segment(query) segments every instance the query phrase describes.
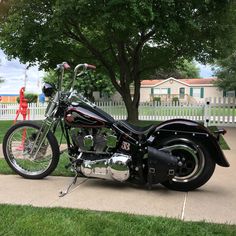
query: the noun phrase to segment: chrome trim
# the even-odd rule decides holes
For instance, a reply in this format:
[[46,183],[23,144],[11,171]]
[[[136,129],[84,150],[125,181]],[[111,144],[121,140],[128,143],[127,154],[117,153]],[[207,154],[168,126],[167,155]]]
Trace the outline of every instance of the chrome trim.
[[92,177],[106,179],[112,180],[116,180],[122,182],[126,181],[130,176],[129,162],[131,161],[131,156],[126,155],[119,153],[114,153],[111,158],[107,159],[103,159],[92,161],[88,160],[84,160],[80,168],[81,172],[87,177]]
[[45,116],[45,117],[50,118],[48,117],[53,117],[57,110],[59,102],[60,96],[60,92],[57,92],[54,97],[49,103],[46,109]]
[[[33,145],[32,149],[30,153],[31,157],[33,155],[34,160],[37,156],[38,152],[40,149],[53,123],[53,120],[50,118],[48,118],[44,120],[39,130],[36,138]],[[36,147],[36,151],[35,149]]]
[[[13,142],[17,142],[18,141],[14,136],[15,134],[19,134],[20,140],[19,138],[19,143],[21,143],[21,140],[22,136],[20,130],[26,129],[28,128],[37,130],[38,133],[39,129],[36,128],[29,126],[26,125],[18,128],[13,131],[9,137],[6,145],[7,147],[6,152],[7,154],[5,158],[6,158],[11,162],[15,169],[23,174],[32,175],[30,176],[38,175],[44,172],[50,165],[52,161],[52,146],[48,145],[47,148],[50,146],[50,150],[46,150],[49,151],[51,154],[47,156],[45,152],[45,156],[42,158],[37,158],[37,156],[33,158],[31,157],[33,156],[23,150],[21,151],[13,150],[13,145],[12,147]],[[44,168],[42,166],[42,169],[40,170],[31,171],[27,165],[26,160],[29,163],[37,165],[41,163],[45,163]],[[22,166],[26,163],[26,167]],[[27,133],[26,136],[28,138]],[[37,153],[38,154],[39,150]]]
[[130,175],[130,170],[128,165],[131,160],[131,158],[130,156],[119,153],[115,153],[109,160],[109,168],[112,178],[121,182],[122,182],[128,179]]
[[[183,142],[185,142],[185,144],[181,143],[182,144],[177,144],[169,146],[166,146],[158,150],[165,151],[170,151],[171,154],[174,150],[184,150],[188,152],[191,155],[195,162],[195,166],[194,169],[189,175],[180,177],[181,176],[175,176],[172,180],[175,182],[188,182],[193,180],[197,178],[202,172],[204,168],[205,164],[205,159],[204,154],[200,148],[195,144],[190,141],[190,140],[181,138],[183,139],[177,139]],[[191,145],[191,146],[189,145],[190,143]]]

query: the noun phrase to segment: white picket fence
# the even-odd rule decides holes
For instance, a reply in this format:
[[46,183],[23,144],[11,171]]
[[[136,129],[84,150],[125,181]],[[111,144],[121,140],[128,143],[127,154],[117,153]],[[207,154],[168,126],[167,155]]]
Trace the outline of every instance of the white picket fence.
[[220,126],[225,126],[236,127],[236,98],[234,97],[219,97],[217,98],[207,98],[205,103],[205,107],[204,120],[205,124]]
[[[0,120],[14,120],[16,116],[16,111],[18,110],[19,106],[20,105],[15,103],[11,104],[4,104],[0,103]],[[47,105],[45,102],[45,104],[37,103],[30,103],[28,105],[30,120],[41,120],[45,118],[45,116],[44,116]],[[18,120],[22,120],[22,116],[20,114]]]
[[[205,125],[232,126],[236,126],[236,102],[235,98],[229,98],[209,98],[204,102],[195,104],[162,102],[160,103],[155,102],[151,103],[140,103],[139,110],[139,120],[149,120],[164,121],[170,119],[183,118],[192,120],[200,122],[204,122]],[[123,102],[111,102],[97,102],[96,105],[106,112],[113,116],[116,120],[123,120],[127,118],[127,113]],[[18,104],[0,104],[0,120],[14,120],[16,115],[16,111],[18,108]],[[40,120],[44,119],[44,115],[47,104],[29,104],[30,116],[30,120]],[[21,115],[19,118],[22,119]]]

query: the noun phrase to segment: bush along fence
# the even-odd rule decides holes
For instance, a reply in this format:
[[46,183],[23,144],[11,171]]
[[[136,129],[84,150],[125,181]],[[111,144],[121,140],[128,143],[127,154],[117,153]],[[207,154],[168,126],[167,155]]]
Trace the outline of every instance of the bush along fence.
[[[215,125],[222,126],[236,126],[236,102],[235,97],[225,97],[223,98],[207,98],[204,102],[192,104],[184,103],[178,101],[172,102],[162,102],[158,101],[152,102],[140,103],[139,110],[139,120],[147,120],[164,121],[170,119],[183,118],[192,120],[200,122],[203,122],[205,126]],[[106,112],[113,116],[116,120],[123,120],[127,118],[126,110],[123,102],[115,102],[111,101],[109,102],[96,102],[95,104]],[[0,120],[13,120],[15,117],[18,104],[0,104]],[[47,104],[31,103],[29,104],[30,114],[30,120],[39,120],[44,119],[44,115],[47,105]]]

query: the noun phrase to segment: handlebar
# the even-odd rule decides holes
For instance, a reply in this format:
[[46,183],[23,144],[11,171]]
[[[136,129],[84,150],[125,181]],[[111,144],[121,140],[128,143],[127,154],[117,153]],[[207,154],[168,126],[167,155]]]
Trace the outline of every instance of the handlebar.
[[70,69],[70,65],[66,62],[64,62],[63,65],[64,69]]
[[60,70],[62,71],[63,70],[70,69],[70,65],[66,62],[62,62],[61,64],[57,64],[56,68],[53,70],[57,70],[55,71]]
[[92,69],[95,70],[96,68],[96,66],[89,64],[85,63],[83,64],[79,64],[75,67],[74,72],[76,76],[77,73],[79,68],[82,68],[84,70],[88,69]]
[[[73,91],[74,86],[75,82],[77,76],[80,76],[84,74],[85,70],[89,69],[94,70],[96,69],[96,66],[89,64],[86,63],[82,64],[78,64],[76,67],[75,66],[73,79],[71,87],[70,92]],[[82,68],[80,73],[77,75],[78,71],[81,67]]]
[[[94,70],[96,69],[96,66],[89,64],[85,63],[83,64],[79,64],[75,67],[71,90],[70,91],[74,90],[73,89],[76,78],[78,76],[80,76],[84,74],[85,70],[89,69]],[[68,69],[70,69],[70,65],[66,62],[62,62],[61,64],[57,64],[56,68],[55,69],[56,71],[61,72],[60,77],[60,82],[58,82],[58,89],[61,90],[63,77],[64,75],[64,71]],[[81,67],[82,69],[78,75],[77,75],[78,71]]]
[[[63,93],[62,88],[64,73],[66,69],[70,69],[70,67],[68,63],[66,62],[62,62],[62,63],[57,65],[55,69],[55,70],[59,72],[58,75],[58,85],[57,100],[59,101],[62,94],[66,96],[63,98],[67,98],[69,99],[73,96],[74,92],[74,89],[76,78],[77,77],[84,75],[88,69],[93,70],[97,69],[95,65],[87,64],[88,63],[80,64],[79,64],[75,67],[74,72],[73,78],[69,92],[65,93]],[[80,99],[84,101],[91,106],[95,107],[94,106],[94,104],[90,103],[86,98],[81,95],[80,94]]]
[[[80,67],[83,67],[83,69],[88,69],[95,70],[96,68],[96,66],[94,65],[89,64],[85,63],[83,64],[79,64],[75,67],[74,72],[76,73]],[[57,64],[56,68],[54,69],[57,70],[61,70],[59,69],[63,70],[62,69],[64,70],[69,69],[71,68],[69,64],[66,62],[62,62],[61,64]]]
[[95,65],[87,64],[87,68],[90,69],[95,70],[96,68],[96,66]]

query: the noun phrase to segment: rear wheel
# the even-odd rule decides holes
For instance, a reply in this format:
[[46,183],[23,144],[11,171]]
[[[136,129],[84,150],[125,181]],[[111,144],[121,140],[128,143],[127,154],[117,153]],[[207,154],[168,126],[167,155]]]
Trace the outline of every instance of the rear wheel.
[[9,129],[4,137],[3,144],[3,151],[5,159],[10,167],[17,173],[22,176],[26,178],[33,179],[40,179],[45,177],[51,173],[56,167],[58,163],[60,154],[58,144],[56,139],[54,135],[49,131],[45,139],[38,152],[39,153],[32,153],[34,142],[39,132],[40,128],[38,124],[31,122],[27,121],[25,122],[21,122],[14,125]]
[[171,182],[167,181],[162,184],[168,188],[173,190],[184,191],[189,191],[198,188],[206,183],[210,178],[214,172],[215,168],[215,161],[211,158],[209,153],[206,147],[198,140],[190,138],[187,136],[178,137],[171,139],[167,139],[161,142],[159,146],[164,150],[169,151],[173,155],[179,158],[180,162],[175,175]]

